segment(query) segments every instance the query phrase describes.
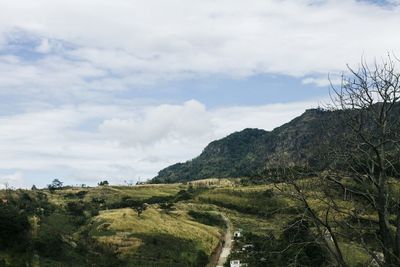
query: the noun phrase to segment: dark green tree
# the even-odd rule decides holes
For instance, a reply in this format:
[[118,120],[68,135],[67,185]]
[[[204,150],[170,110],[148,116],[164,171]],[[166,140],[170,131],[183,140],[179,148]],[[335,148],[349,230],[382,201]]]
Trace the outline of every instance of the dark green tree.
[[20,210],[16,207],[10,204],[6,204],[0,203],[0,249],[16,247],[23,249],[27,249],[29,246],[29,240],[30,226],[27,215]]
[[134,204],[132,208],[137,212],[138,217],[140,217],[143,212],[147,209],[147,205],[146,203],[138,202]]
[[63,181],[62,183],[59,179],[54,179],[51,184],[48,185],[48,189],[51,191],[58,190],[56,189],[61,189],[63,185]]
[[101,181],[97,184],[100,186],[108,186],[109,184],[110,183],[106,180],[102,181]]

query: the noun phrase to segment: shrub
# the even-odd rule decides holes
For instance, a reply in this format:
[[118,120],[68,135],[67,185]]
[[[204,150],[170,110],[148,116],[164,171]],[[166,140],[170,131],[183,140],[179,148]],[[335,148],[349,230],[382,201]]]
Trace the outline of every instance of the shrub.
[[12,205],[6,204],[0,204],[0,247],[1,249],[13,247],[17,247],[20,249],[25,249],[28,247],[29,239],[30,225],[27,217],[25,213],[21,213],[19,209]]
[[226,224],[224,220],[220,214],[213,213],[209,212],[202,212],[191,210],[188,213],[192,218],[199,222],[203,224],[214,226],[218,226],[222,227],[226,226]]

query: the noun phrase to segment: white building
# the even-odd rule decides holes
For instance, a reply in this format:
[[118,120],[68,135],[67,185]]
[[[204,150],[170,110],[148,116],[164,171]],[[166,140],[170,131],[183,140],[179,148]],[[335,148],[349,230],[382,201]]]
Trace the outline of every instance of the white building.
[[231,260],[230,263],[230,267],[241,267],[240,260]]
[[241,232],[239,231],[235,231],[233,235],[234,235],[235,238],[240,238],[241,236]]
[[233,236],[236,238],[240,238],[242,235],[242,229],[239,229],[233,233]]

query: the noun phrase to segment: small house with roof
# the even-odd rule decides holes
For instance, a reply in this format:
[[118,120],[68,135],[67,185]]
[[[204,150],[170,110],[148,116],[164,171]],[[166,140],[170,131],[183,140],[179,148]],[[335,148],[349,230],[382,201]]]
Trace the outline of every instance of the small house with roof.
[[240,260],[231,260],[230,263],[230,267],[241,267]]
[[238,238],[242,237],[242,229],[239,229],[233,233],[234,238]]

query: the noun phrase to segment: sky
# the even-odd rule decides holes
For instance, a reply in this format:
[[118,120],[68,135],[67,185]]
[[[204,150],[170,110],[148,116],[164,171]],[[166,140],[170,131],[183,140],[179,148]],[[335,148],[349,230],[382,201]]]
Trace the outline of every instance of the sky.
[[382,59],[388,54],[400,55],[400,0],[363,1],[349,0],[140,0],[6,0],[0,2],[0,186],[29,187],[33,184],[41,188],[56,178],[70,185],[83,184],[94,185],[101,180],[107,180],[116,185],[144,180],[154,177],[158,171],[171,164],[188,160],[198,155],[209,142],[245,128],[259,128],[271,130],[301,114],[308,108],[326,104],[329,87],[328,74],[334,86],[339,84],[341,75],[346,75],[346,64],[356,68],[362,58],[368,62]]

